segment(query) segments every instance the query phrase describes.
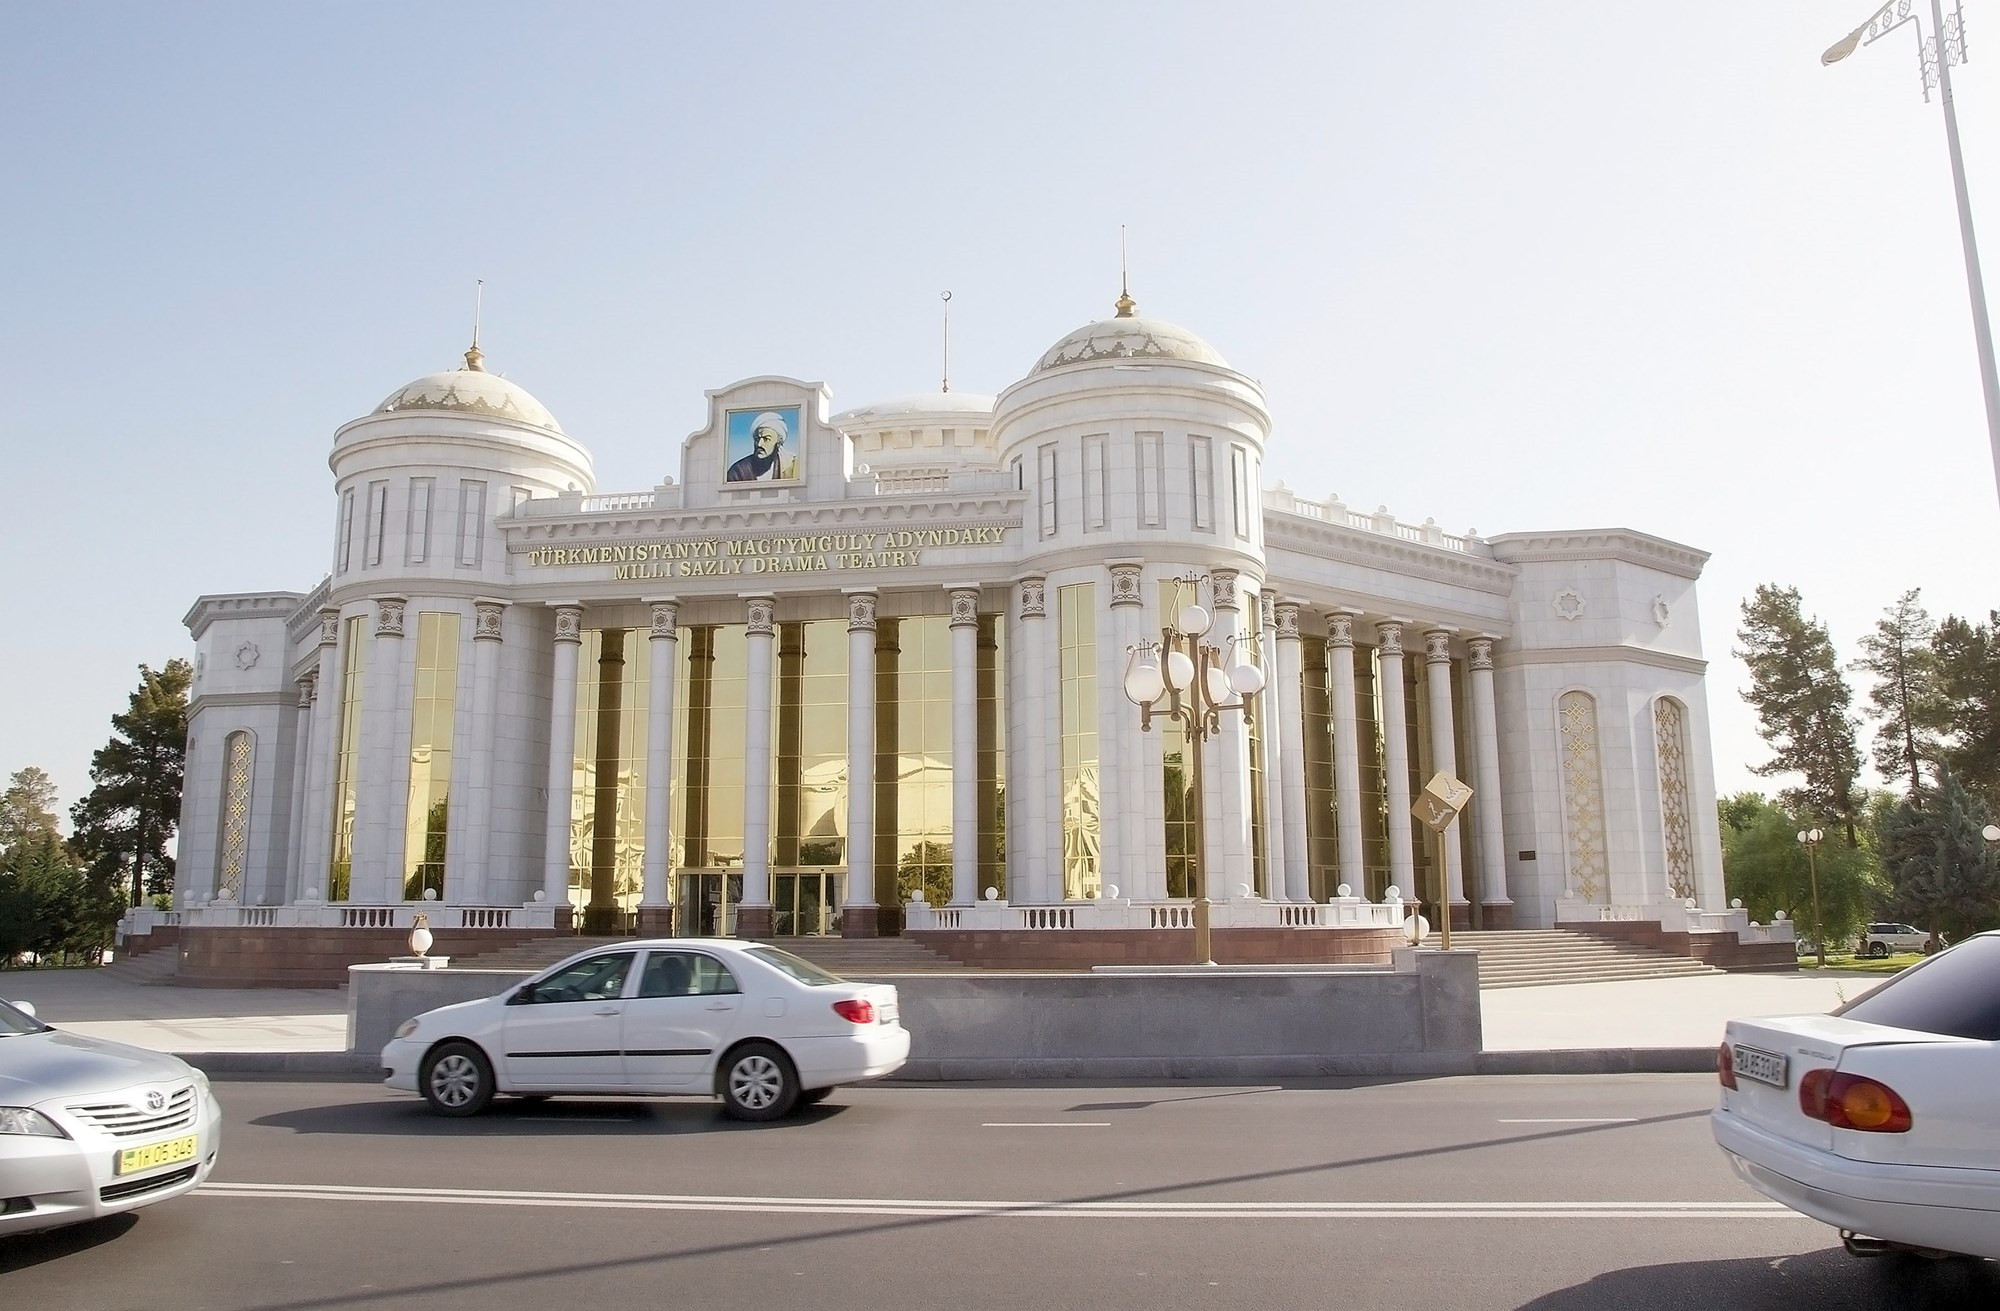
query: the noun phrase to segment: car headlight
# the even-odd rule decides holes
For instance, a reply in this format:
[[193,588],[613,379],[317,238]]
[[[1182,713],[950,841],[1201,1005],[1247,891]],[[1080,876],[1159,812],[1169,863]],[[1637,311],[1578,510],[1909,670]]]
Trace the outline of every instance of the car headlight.
[[20,1107],[0,1107],[0,1135],[19,1135],[64,1138],[69,1137],[57,1124],[43,1114],[33,1109]]
[[418,1030],[420,1022],[418,1018],[411,1018],[400,1025],[393,1036],[398,1039],[405,1039],[414,1036]]

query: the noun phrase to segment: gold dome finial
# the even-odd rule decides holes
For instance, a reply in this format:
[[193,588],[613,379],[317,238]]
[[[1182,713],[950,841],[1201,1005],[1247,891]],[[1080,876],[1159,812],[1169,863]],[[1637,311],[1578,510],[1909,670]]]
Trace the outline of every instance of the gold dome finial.
[[465,371],[483,371],[483,355],[478,345],[480,323],[483,307],[483,279],[477,279],[475,291],[475,316],[470,347],[465,354]]
[[1129,281],[1127,273],[1125,226],[1121,224],[1121,294],[1115,303],[1116,317],[1123,318],[1133,317],[1133,313],[1136,308],[1136,302],[1129,296]]

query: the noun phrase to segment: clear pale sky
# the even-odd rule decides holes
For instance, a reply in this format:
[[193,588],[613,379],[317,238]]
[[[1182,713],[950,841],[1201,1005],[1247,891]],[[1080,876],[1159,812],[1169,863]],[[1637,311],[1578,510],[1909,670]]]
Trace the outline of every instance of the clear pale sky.
[[[705,418],[703,390],[763,372],[829,382],[840,408],[937,385],[939,291],[952,290],[953,386],[998,392],[1070,328],[1111,312],[1122,223],[1141,311],[1190,326],[1265,387],[1276,420],[1266,474],[1303,494],[1481,533],[1628,526],[1712,551],[1700,590],[1719,787],[1768,787],[1733,645],[1740,599],[1765,580],[1796,585],[1845,653],[1901,590],[1920,586],[1934,615],[2000,606],[1992,560],[2000,531],[1940,109],[1923,101],[1908,28],[1830,69],[1817,56],[1870,14],[1868,0],[1510,3],[1090,6],[1015,2],[1003,5],[17,4],[0,7],[0,436],[9,493],[0,578],[0,771],[42,765],[71,804],[142,663],[192,652],[181,618],[200,593],[312,588],[331,558],[331,433],[413,377],[454,365],[467,343],[475,279],[486,279],[486,364],[529,388],[594,452],[602,491],[646,489],[677,467],[679,442]],[[1989,281],[2000,274],[2000,0],[1966,0],[1972,62],[1952,71]]]

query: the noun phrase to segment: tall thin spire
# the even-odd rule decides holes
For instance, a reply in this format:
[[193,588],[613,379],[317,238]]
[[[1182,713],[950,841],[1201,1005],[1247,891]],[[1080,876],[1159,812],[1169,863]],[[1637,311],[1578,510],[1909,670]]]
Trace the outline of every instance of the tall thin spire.
[[949,393],[949,303],[952,298],[952,291],[946,290],[940,294],[943,304],[942,319],[943,339],[942,366],[943,370],[941,392]]
[[1115,303],[1117,317],[1132,317],[1136,308],[1136,302],[1129,296],[1129,281],[1127,272],[1126,227],[1121,223],[1120,232],[1121,275],[1121,295]]
[[477,279],[475,289],[475,313],[473,325],[471,346],[465,354],[466,369],[470,371],[483,371],[483,354],[479,347],[479,335],[483,310],[483,279]]

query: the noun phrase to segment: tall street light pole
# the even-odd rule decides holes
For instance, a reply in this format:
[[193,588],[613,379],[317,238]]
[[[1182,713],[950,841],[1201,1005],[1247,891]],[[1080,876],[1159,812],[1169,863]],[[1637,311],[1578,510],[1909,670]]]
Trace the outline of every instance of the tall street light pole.
[[1961,5],[1955,0],[1949,23],[1943,14],[1941,0],[1931,0],[1933,27],[1928,41],[1910,0],[1889,0],[1859,27],[1821,54],[1822,64],[1831,65],[1908,23],[1914,27],[1918,39],[1922,85],[1926,102],[1934,80],[1939,89],[1958,214],[1996,485],[2000,490],[2000,382],[1973,227],[1949,69],[1952,64],[1966,61],[1966,46]]
[[[1140,709],[1142,731],[1149,731],[1156,716],[1182,725],[1193,801],[1192,866],[1194,876],[1192,917],[1196,963],[1213,964],[1205,853],[1206,828],[1203,759],[1205,741],[1220,732],[1223,711],[1240,712],[1248,722],[1253,699],[1265,684],[1262,671],[1243,656],[1234,633],[1228,636],[1228,651],[1204,641],[1214,621],[1209,610],[1198,603],[1198,588],[1207,576],[1192,574],[1176,579],[1176,600],[1185,594],[1187,602],[1162,629],[1159,642],[1143,642],[1128,648],[1128,664],[1123,683],[1124,695]],[[1157,706],[1163,694],[1168,699],[1164,710]]]
[[1826,961],[1823,927],[1816,870],[1816,850],[1824,835],[1821,829],[1813,828],[1797,832],[1797,841],[1805,848],[1808,858],[1814,917],[1814,937],[1816,961],[1819,968],[1825,969]]

